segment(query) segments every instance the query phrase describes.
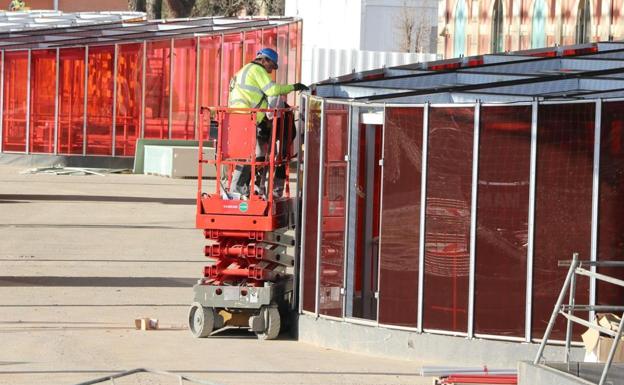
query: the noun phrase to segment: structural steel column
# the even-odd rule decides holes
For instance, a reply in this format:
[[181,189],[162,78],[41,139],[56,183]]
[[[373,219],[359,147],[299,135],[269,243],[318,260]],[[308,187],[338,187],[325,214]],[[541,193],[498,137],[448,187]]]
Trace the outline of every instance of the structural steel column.
[[195,114],[194,124],[194,138],[199,140],[199,134],[198,130],[201,129],[201,124],[199,123],[200,117],[200,70],[200,39],[198,36],[195,40],[196,48],[195,46],[196,58],[195,86],[195,109],[194,116]]
[[88,114],[87,116],[88,104],[88,84],[89,62],[88,58],[89,52],[89,46],[85,46],[85,63],[84,86],[83,121],[83,156],[86,156],[87,144],[87,120]]
[[476,102],[474,114],[474,125],[472,169],[471,213],[470,232],[469,271],[468,309],[468,323],[467,328],[468,334],[468,338],[474,338],[474,324],[475,280],[476,243],[477,217],[478,180],[479,147],[480,133],[480,111],[481,107],[480,102]]
[[31,113],[30,108],[31,103],[30,99],[31,95],[31,72],[32,50],[29,48],[28,53],[27,81],[26,109],[26,113],[25,117],[26,121],[26,154],[30,154],[30,117]]
[[[306,114],[304,124],[304,165],[303,176],[302,199],[302,216],[300,224],[301,228],[301,244],[298,250],[299,254],[299,258],[295,258],[296,262],[298,259],[300,262],[298,266],[295,266],[295,280],[297,276],[302,277],[299,280],[299,314],[303,311],[304,280],[305,266],[304,260],[305,258],[305,249],[306,235],[305,228],[307,212],[307,195],[306,190],[308,186],[308,164],[309,158],[308,154],[309,150],[308,130],[307,127],[309,120],[309,102],[307,96],[302,96],[306,107]],[[299,267],[299,272],[297,275],[297,267]]]
[[114,48],[113,67],[113,90],[112,127],[112,151],[111,153],[113,157],[116,156],[116,114],[117,108],[116,104],[117,100],[117,89],[118,61],[119,45],[115,43]]
[[55,82],[55,99],[54,122],[54,154],[57,155],[58,153],[58,142],[59,120],[59,89],[60,67],[60,50],[58,47],[56,50],[55,77],[56,75]]
[[147,56],[146,52],[147,48],[147,42],[145,41],[143,42],[142,63],[142,76],[141,95],[141,99],[140,122],[140,138],[144,138],[145,134],[145,103],[146,97],[145,99],[146,93],[146,71],[147,65],[146,67]]
[[169,84],[169,99],[168,122],[168,138],[171,139],[172,137],[172,122],[173,100],[173,95],[174,73],[174,39],[171,39],[170,46],[170,60],[169,77],[170,75]]
[[[602,99],[596,100],[595,113],[594,145],[593,164],[592,202],[591,233],[591,238],[590,261],[598,261],[598,239],[600,187],[600,166],[601,144],[601,127],[602,105]],[[594,306],[596,303],[596,278],[591,275],[589,283],[589,305]],[[595,311],[591,310],[589,313],[589,320],[594,319]],[[596,265],[592,265],[589,270],[593,273],[596,273]]]
[[349,226],[348,226],[350,215],[350,207],[349,203],[351,194],[350,193],[350,184],[351,146],[352,120],[353,112],[356,108],[351,105],[350,104],[348,108],[347,129],[347,152],[344,159],[346,163],[346,174],[345,176],[346,180],[345,209],[344,227],[343,254],[343,277],[342,286],[340,290],[342,298],[342,317],[347,317],[347,296],[348,290],[346,290],[349,265],[348,261],[349,255],[349,250],[348,246],[349,242]]
[[320,274],[321,270],[320,265],[321,260],[320,255],[321,255],[322,225],[323,201],[322,203],[324,171],[325,153],[325,138],[326,134],[325,123],[325,100],[321,100],[321,119],[320,126],[321,130],[319,150],[320,151],[319,158],[319,175],[318,192],[319,202],[317,215],[319,219],[317,226],[317,239],[316,256],[317,260],[316,269],[315,313],[318,318],[320,311]]
[[532,102],[531,144],[530,155],[530,171],[529,192],[528,227],[527,254],[526,288],[525,305],[525,341],[530,343],[532,336],[531,328],[532,314],[532,286],[533,266],[535,217],[536,183],[537,149],[538,113],[539,105],[537,101]]
[[421,203],[420,211],[419,248],[419,260],[418,283],[418,301],[417,330],[423,332],[424,287],[425,252],[425,234],[426,200],[428,153],[428,130],[430,105],[428,101],[424,106],[423,117],[423,132],[421,168],[421,195],[420,199]]

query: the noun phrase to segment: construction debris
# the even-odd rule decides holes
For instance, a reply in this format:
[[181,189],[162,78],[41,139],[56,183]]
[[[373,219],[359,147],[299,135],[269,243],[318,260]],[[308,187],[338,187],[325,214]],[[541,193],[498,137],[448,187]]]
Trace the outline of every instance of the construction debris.
[[20,172],[20,174],[42,174],[65,175],[93,175],[104,176],[107,174],[125,174],[133,172],[129,169],[125,169],[94,168],[74,167],[53,166],[51,167],[39,167],[33,168]]
[[142,331],[151,330],[155,330],[159,328],[158,323],[158,319],[157,319],[145,317],[143,318],[139,318],[135,319],[135,326],[137,330],[144,330]]

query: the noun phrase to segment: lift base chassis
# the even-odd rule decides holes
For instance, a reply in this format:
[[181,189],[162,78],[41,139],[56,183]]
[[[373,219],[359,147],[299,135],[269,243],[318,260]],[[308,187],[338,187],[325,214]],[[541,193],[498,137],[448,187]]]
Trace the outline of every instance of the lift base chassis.
[[292,292],[293,283],[290,278],[262,287],[228,286],[215,286],[203,284],[198,284],[193,287],[194,298],[193,302],[198,303],[205,307],[220,308],[245,309],[259,309],[263,306],[280,303],[286,295]]

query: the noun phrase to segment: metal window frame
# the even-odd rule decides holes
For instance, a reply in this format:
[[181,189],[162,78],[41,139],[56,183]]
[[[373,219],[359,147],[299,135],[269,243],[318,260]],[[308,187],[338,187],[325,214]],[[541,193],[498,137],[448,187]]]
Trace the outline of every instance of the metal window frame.
[[469,279],[468,302],[468,317],[467,331],[469,340],[474,338],[474,323],[475,301],[475,287],[476,253],[477,208],[478,190],[479,156],[480,132],[480,116],[481,106],[479,101],[474,107],[474,129],[473,136],[472,179],[471,202],[470,236],[469,265]]
[[381,251],[382,237],[381,237],[383,217],[383,205],[384,187],[385,159],[386,122],[386,106],[384,103],[383,110],[383,122],[381,126],[382,134],[380,160],[378,166],[381,167],[380,176],[379,210],[378,236],[377,255],[377,279],[375,295],[376,303],[376,320],[379,324],[380,314],[380,297],[381,275]]
[[83,156],[86,156],[87,148],[87,132],[88,110],[88,99],[89,67],[89,50],[90,46],[86,45],[85,48],[85,63],[84,86],[84,91],[83,114]]
[[430,103],[425,103],[423,110],[423,131],[422,144],[421,175],[421,198],[419,233],[419,260],[418,283],[417,328],[417,332],[423,333],[424,305],[424,280],[425,258],[425,234],[426,228],[425,224],[426,216],[427,178],[428,172],[428,141],[429,119]]
[[142,55],[142,73],[141,96],[141,101],[140,124],[140,138],[145,138],[145,111],[146,89],[146,72],[147,68],[146,64],[147,60],[147,41],[144,41],[142,45],[143,46]]
[[119,44],[114,44],[113,71],[113,95],[112,118],[112,151],[111,153],[114,158],[116,155],[116,126],[117,104],[117,84],[118,68],[118,64]]
[[199,129],[201,129],[201,124],[199,123],[200,115],[200,75],[200,38],[196,36],[195,41],[195,51],[196,57],[195,66],[196,64],[195,73],[195,92],[194,101],[195,105],[194,120],[194,138],[199,140]]
[[58,156],[58,142],[59,120],[59,89],[60,67],[60,49],[56,47],[55,77],[55,98],[54,121],[54,137],[53,154]]
[[4,138],[3,136],[4,132],[4,100],[5,68],[5,52],[3,49],[1,52],[1,58],[2,62],[0,65],[0,152],[1,154],[4,150],[3,142]]
[[174,40],[172,37],[170,40],[170,58],[169,78],[170,76],[169,83],[169,95],[168,118],[168,139],[172,140],[172,129],[173,99],[173,94],[174,94],[173,90],[175,70],[174,65],[175,65],[174,54]]
[[525,305],[525,342],[531,343],[532,339],[532,314],[533,268],[533,262],[535,242],[535,222],[536,200],[536,181],[537,159],[537,145],[538,123],[539,102],[537,100],[532,103],[531,130],[530,163],[529,184],[528,230],[527,249],[527,254]]
[[351,171],[350,173],[351,160],[352,126],[352,119],[355,108],[349,105],[347,111],[347,154],[345,154],[346,169],[345,198],[344,238],[343,245],[343,275],[342,286],[340,290],[340,294],[342,298],[342,317],[346,319],[347,288],[346,290],[347,283],[349,263],[348,262],[348,245],[349,237],[348,226],[351,215],[349,204],[351,194],[350,183]]
[[355,198],[351,191],[352,182],[351,178],[355,176],[351,169],[357,166],[357,159],[359,159],[359,154],[357,151],[357,141],[353,139],[358,132],[355,127],[359,126],[361,107],[350,105],[348,149],[348,171],[346,204],[347,208],[345,223],[346,232],[345,247],[345,297],[345,308],[344,317],[348,319],[354,319],[353,314],[354,278],[355,270],[354,266],[355,252],[355,242],[358,237],[352,237],[354,230],[348,226],[352,218],[353,203],[350,201]]
[[[306,181],[301,169],[302,161],[301,124],[295,127],[295,143],[297,150],[297,164],[296,189],[295,202],[297,203],[295,211],[295,226],[294,253],[293,278],[294,288],[293,293],[297,293],[291,305],[291,310],[301,313],[302,307],[302,290],[301,257],[300,240],[303,236],[302,227],[305,222],[301,217],[304,207],[304,203],[303,196],[304,192],[302,184]],[[307,122],[307,114],[304,118],[303,134],[306,135],[305,125]],[[300,99],[307,101],[307,97],[301,94]],[[301,205],[298,204],[301,199]],[[308,143],[305,141],[304,146]]]
[[[304,312],[303,307],[305,262],[306,233],[305,228],[307,216],[307,201],[308,197],[306,191],[308,184],[308,173],[309,151],[308,140],[309,136],[307,126],[309,122],[310,109],[308,104],[309,102],[307,95],[302,95],[303,102],[306,106],[304,127],[303,160],[303,170],[302,201],[301,209],[302,215],[300,224],[301,228],[301,242],[300,247],[294,249],[299,253],[298,258],[295,258],[295,277],[300,276],[298,289],[299,293],[299,312],[300,314]],[[297,267],[299,269],[297,275]]]
[[26,112],[25,122],[26,126],[26,134],[25,153],[30,155],[30,138],[31,134],[30,130],[31,104],[30,97],[31,99],[31,92],[32,60],[32,49],[28,49],[28,58],[27,77],[27,81]]
[[322,201],[324,173],[325,152],[326,145],[325,144],[326,129],[325,108],[326,101],[321,99],[321,108],[320,125],[321,131],[320,135],[319,156],[319,183],[318,190],[319,202],[317,215],[319,219],[317,226],[316,269],[315,311],[317,318],[320,314],[320,280],[321,262],[320,258],[321,252],[322,230],[322,217],[323,203]]
[[[598,244],[599,236],[598,231],[599,223],[600,181],[600,165],[601,149],[602,99],[595,100],[595,116],[593,166],[592,195],[591,228],[591,238],[590,261],[598,261]],[[592,275],[589,280],[589,305],[596,306],[596,278]],[[590,271],[595,274],[597,269],[595,265],[590,265]],[[589,313],[589,320],[593,319],[596,311],[592,310]]]

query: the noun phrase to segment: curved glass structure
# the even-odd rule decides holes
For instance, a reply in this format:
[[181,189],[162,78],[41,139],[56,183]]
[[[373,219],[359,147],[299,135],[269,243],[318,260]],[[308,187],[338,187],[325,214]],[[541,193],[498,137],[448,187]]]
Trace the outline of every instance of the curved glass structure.
[[198,119],[201,106],[217,106],[227,104],[229,81],[236,71],[253,58],[260,47],[267,46],[279,50],[280,60],[276,81],[294,83],[299,80],[301,59],[301,20],[294,18],[233,19],[227,18],[203,18],[152,22],[139,21],[103,23],[44,30],[30,30],[15,32],[0,32],[0,67],[1,109],[0,152],[8,153],[127,157],[134,157],[137,140],[142,138],[194,140],[198,138]]
[[[489,55],[394,67],[353,74],[317,84],[314,95],[303,96],[307,132],[305,180],[302,264],[302,312],[331,319],[410,331],[524,342],[541,340],[568,269],[557,265],[578,252],[582,261],[622,261],[621,245],[624,219],[620,202],[624,199],[624,143],[621,136],[624,125],[624,46],[620,43],[597,43],[589,45],[550,48],[502,55]],[[576,282],[576,303],[616,305],[624,291],[588,278]],[[555,323],[551,339],[565,339],[565,322]],[[624,269],[598,268],[622,280]],[[575,311],[576,316],[588,319],[587,311]],[[575,328],[573,339],[580,341],[580,328]]]

